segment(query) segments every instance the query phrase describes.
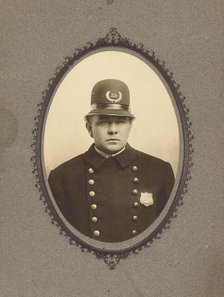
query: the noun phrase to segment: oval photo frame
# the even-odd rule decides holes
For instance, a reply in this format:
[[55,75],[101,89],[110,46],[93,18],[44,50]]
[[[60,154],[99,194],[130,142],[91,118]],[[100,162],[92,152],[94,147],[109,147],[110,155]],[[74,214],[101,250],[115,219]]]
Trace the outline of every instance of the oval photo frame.
[[[178,84],[174,81],[172,73],[165,68],[165,63],[158,60],[153,52],[144,49],[143,45],[132,44],[127,38],[122,38],[115,28],[112,28],[105,38],[100,38],[95,44],[89,43],[82,49],[77,49],[73,56],[66,58],[64,64],[58,68],[54,77],[50,80],[48,88],[43,94],[42,102],[40,103],[38,115],[35,119],[34,138],[33,146],[34,152],[33,162],[35,167],[34,172],[37,178],[37,186],[41,194],[41,198],[54,224],[60,228],[61,234],[69,238],[70,244],[78,245],[83,250],[94,253],[97,258],[102,258],[108,265],[110,269],[114,269],[121,259],[126,257],[131,253],[136,253],[145,246],[149,246],[155,238],[159,238],[163,229],[167,228],[172,218],[176,216],[177,208],[182,204],[183,196],[187,189],[187,182],[190,177],[190,168],[192,164],[192,135],[190,129],[191,124],[188,117],[188,110],[183,103],[184,97],[181,93]],[[93,142],[86,131],[84,118],[90,109],[91,90],[98,81],[111,78],[121,80],[129,86],[131,111],[136,116],[128,142],[135,149],[169,162],[173,169],[175,176],[175,183],[169,198],[161,213],[147,229],[135,236],[127,240],[112,243],[93,239],[83,234],[73,227],[63,215],[52,194],[48,181],[49,172],[61,164],[86,151]]]

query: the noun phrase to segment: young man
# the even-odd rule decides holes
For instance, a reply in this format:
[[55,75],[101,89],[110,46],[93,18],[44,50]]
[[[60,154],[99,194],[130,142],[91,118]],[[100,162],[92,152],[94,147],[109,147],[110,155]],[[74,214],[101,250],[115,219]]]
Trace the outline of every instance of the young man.
[[106,242],[120,242],[132,238],[145,230],[158,217],[168,200],[174,184],[174,176],[170,164],[132,148],[127,142],[134,118],[129,109],[130,102],[129,88],[120,80],[108,79],[99,82],[93,87],[91,98],[91,105],[92,109],[85,117],[87,129],[94,142],[88,151],[64,163],[52,171],[49,176],[49,183],[54,198],[65,219],[80,232],[94,239]]

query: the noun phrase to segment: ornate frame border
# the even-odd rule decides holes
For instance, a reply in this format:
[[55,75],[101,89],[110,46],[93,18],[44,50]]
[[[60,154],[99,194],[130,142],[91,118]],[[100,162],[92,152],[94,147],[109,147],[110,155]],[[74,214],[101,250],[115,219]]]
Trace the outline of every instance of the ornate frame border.
[[[32,132],[33,136],[33,142],[31,146],[34,154],[31,159],[34,167],[33,173],[36,178],[36,186],[40,195],[40,199],[45,207],[45,211],[51,218],[51,222],[59,228],[60,234],[68,238],[70,244],[80,247],[82,252],[87,252],[95,255],[97,259],[103,259],[110,269],[114,269],[121,259],[125,259],[131,254],[137,254],[145,247],[149,247],[155,239],[159,239],[163,230],[169,228],[172,219],[176,217],[178,208],[183,205],[183,201],[184,195],[187,191],[188,182],[191,178],[190,169],[193,164],[192,160],[193,148],[192,146],[193,136],[190,129],[191,125],[189,118],[189,110],[184,103],[185,98],[180,89],[180,85],[173,79],[173,73],[166,68],[165,62],[158,59],[153,51],[144,49],[143,43],[136,44],[130,41],[125,37],[122,37],[116,28],[111,28],[104,38],[99,38],[95,43],[89,42],[81,49],[76,49],[74,53],[71,57],[66,57],[62,65],[57,67],[54,76],[50,79],[46,90],[42,92],[42,99],[38,106],[38,111],[37,115],[34,119],[34,127]],[[142,56],[156,67],[169,86],[177,105],[181,121],[183,134],[183,147],[184,151],[182,172],[179,184],[174,199],[170,208],[163,220],[148,237],[133,247],[125,249],[121,251],[109,251],[96,248],[85,243],[75,236],[61,220],[53,206],[51,199],[50,199],[44,179],[43,170],[41,160],[41,139],[45,114],[52,95],[57,85],[73,63],[88,53],[107,47],[122,47],[134,51]]]

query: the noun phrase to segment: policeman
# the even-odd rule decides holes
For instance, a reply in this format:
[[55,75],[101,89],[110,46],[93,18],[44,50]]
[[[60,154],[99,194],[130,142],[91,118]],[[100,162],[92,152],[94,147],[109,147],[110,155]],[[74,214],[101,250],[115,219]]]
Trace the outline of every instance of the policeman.
[[174,176],[170,164],[159,159],[134,149],[127,142],[134,118],[130,111],[130,100],[129,89],[124,82],[113,79],[107,79],[97,83],[92,90],[91,101],[91,110],[85,117],[87,130],[94,141],[88,151],[62,164],[52,171],[49,176],[49,183],[54,198],[65,219],[79,231],[87,236],[103,242],[119,242],[127,240],[144,231],[158,217],[168,200],[174,184]]

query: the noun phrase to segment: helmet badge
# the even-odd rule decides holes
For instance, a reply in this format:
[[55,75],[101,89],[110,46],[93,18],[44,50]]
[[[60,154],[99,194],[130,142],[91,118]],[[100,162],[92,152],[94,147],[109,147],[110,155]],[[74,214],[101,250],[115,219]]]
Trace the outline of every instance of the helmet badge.
[[122,93],[119,91],[107,91],[105,95],[107,101],[111,103],[117,103],[121,101],[122,97]]

